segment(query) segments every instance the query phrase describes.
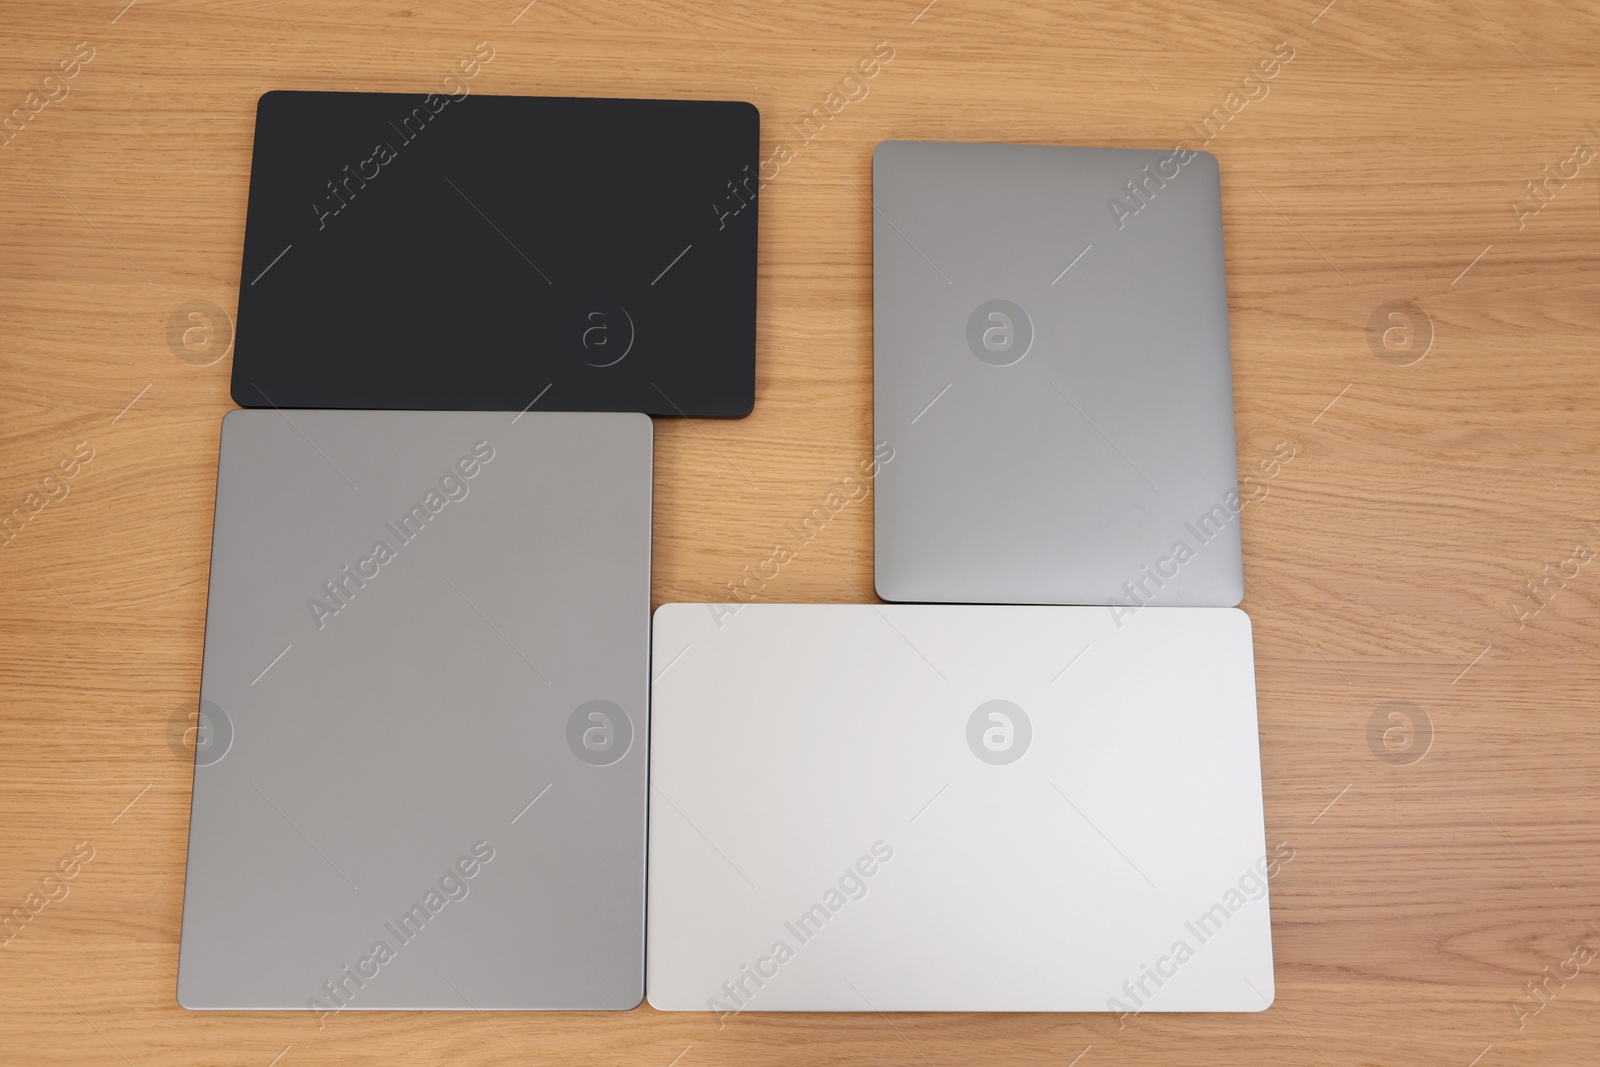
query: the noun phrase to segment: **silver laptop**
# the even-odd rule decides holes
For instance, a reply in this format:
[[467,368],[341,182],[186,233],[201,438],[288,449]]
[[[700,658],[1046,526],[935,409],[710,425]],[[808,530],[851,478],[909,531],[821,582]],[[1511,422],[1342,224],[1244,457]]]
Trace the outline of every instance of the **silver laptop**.
[[1243,579],[1218,164],[1207,152],[884,141],[874,153],[874,440],[894,449],[875,485],[877,591],[887,601],[1233,606],[1242,599]]
[[754,1011],[1258,1011],[1274,997],[1267,882],[1294,856],[1293,843],[1265,840],[1250,623],[1237,609],[1149,608],[1118,628],[1100,607],[747,604],[731,618],[719,605],[670,604],[654,615],[647,997],[656,1009],[736,1014]]
[[341,1011],[373,1009],[629,1009],[642,999],[652,432],[649,418],[636,414],[235,410],[223,420],[177,998],[188,1009],[301,1009],[318,1026],[335,1025]]

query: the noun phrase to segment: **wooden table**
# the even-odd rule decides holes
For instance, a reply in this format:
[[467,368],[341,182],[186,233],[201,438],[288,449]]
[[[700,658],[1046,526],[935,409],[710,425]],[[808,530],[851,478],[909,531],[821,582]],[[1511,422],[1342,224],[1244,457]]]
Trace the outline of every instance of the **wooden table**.
[[[1596,237],[1600,237],[1600,40],[1593,8],[1487,0],[1442,4],[1309,0],[1208,5],[896,0],[882,3],[526,2],[102,0],[5,7],[3,63],[0,155],[4,226],[0,239],[0,510],[19,508],[0,556],[0,912],[21,904],[65,858],[77,875],[0,952],[0,1062],[30,1064],[626,1063],[631,1064],[902,1063],[1500,1065],[1596,1063],[1600,1021],[1600,727],[1595,718],[1600,608]],[[1154,146],[1202,142],[1222,160],[1240,467],[1264,493],[1243,512],[1249,611],[1255,623],[1268,840],[1294,850],[1271,887],[1279,996],[1269,1012],[1246,1016],[1114,1015],[741,1015],[591,1014],[345,1013],[320,1032],[307,1014],[186,1013],[174,1001],[191,773],[182,733],[199,685],[219,419],[229,409],[227,344],[236,300],[255,99],[273,87],[425,91],[486,40],[495,51],[473,92],[751,99],[763,111],[763,156],[785,142],[793,151],[761,199],[759,400],[744,422],[657,422],[654,600],[715,600],[870,452],[870,149],[887,137]],[[774,600],[859,601],[871,586],[871,506],[846,507],[765,592]],[[873,79],[844,82],[873,51],[893,51]],[[810,139],[796,128],[817,107],[837,109]]]

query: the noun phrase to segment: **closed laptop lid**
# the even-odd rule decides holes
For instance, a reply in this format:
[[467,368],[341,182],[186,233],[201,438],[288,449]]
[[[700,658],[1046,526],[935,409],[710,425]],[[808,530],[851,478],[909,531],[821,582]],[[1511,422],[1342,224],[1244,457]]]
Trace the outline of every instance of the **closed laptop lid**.
[[[272,91],[258,105],[241,279],[231,395],[244,406],[440,409],[634,411],[667,416],[740,417],[754,403],[759,114],[743,102],[509,97],[474,92],[471,78],[453,75],[427,94]],[[492,70],[481,58],[463,62],[477,71]]]
[[1265,843],[1250,624],[1237,609],[1147,608],[1118,623],[1102,608],[872,605],[671,604],[655,612],[652,723],[648,999],[657,1009],[693,1011],[1256,1011],[1274,997],[1267,881],[1294,850]]
[[875,483],[875,572],[878,594],[895,601],[1232,606],[1242,599],[1243,583],[1219,174],[1216,158],[1204,152],[890,141],[874,152],[874,438],[896,452]]
[[188,1008],[309,1010],[320,1025],[340,1010],[631,1008],[642,998],[652,425],[638,414],[373,412],[236,410],[223,420],[177,997]]

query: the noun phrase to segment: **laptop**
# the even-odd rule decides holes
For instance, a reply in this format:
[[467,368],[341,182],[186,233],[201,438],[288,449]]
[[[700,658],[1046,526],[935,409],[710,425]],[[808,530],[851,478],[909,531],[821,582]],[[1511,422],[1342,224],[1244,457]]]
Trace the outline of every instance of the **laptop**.
[[1274,998],[1268,882],[1293,856],[1293,847],[1265,839],[1250,622],[1238,609],[1149,608],[1117,627],[1102,607],[746,604],[735,616],[708,604],[668,604],[655,612],[653,648],[647,998],[659,1010],[714,1012],[721,1021],[747,1011],[1114,1011],[1259,1011]]
[[744,102],[488,96],[456,77],[453,91],[405,94],[274,91],[261,97],[257,110],[232,378],[232,398],[246,407],[628,411],[667,416],[742,417],[753,408],[755,381],[759,114]]
[[1242,600],[1243,580],[1219,176],[1217,160],[1205,152],[891,141],[878,144],[873,159],[874,438],[895,450],[874,486],[876,590],[886,601],[1232,606]]
[[243,410],[223,419],[177,992],[184,1008],[300,1010],[321,1028],[351,1009],[631,1009],[642,999],[652,427],[643,414]]

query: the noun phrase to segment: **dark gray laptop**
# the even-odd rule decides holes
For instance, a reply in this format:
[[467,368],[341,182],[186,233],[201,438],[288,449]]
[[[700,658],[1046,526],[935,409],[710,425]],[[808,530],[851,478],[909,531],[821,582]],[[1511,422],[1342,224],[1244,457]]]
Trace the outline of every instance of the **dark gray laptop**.
[[953,602],[1233,606],[1244,593],[1218,164],[1207,152],[885,141],[874,153],[874,440],[895,453],[875,480],[875,587],[886,600]]
[[629,1009],[642,1000],[652,437],[650,419],[638,414],[253,410],[231,412],[223,422],[178,986],[179,1003],[193,1009],[305,1009],[320,1027],[347,1009]]

